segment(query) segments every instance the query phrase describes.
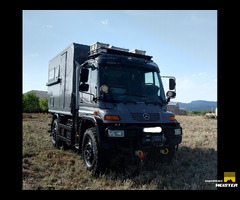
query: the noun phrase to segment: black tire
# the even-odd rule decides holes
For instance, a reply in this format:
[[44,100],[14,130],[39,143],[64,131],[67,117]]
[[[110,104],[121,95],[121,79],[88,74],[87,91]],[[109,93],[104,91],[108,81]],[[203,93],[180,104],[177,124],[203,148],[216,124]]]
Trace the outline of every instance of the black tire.
[[55,119],[52,124],[51,132],[52,140],[51,140],[54,147],[58,147],[59,146],[58,143],[58,121],[59,120]]
[[105,171],[108,166],[109,160],[106,151],[100,148],[97,142],[96,135],[96,130],[94,127],[86,130],[83,137],[82,148],[82,155],[84,163],[87,169],[91,171],[95,175],[97,175],[102,172]]

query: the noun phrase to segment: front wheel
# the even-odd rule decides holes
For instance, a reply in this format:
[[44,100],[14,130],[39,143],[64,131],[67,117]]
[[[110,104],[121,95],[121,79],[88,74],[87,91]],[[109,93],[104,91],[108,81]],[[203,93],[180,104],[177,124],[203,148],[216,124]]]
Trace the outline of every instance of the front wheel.
[[106,169],[108,161],[105,150],[101,149],[98,144],[97,142],[96,135],[96,129],[94,128],[90,128],[86,130],[83,137],[82,148],[82,154],[84,163],[87,169],[93,172],[93,174],[100,174],[98,173]]

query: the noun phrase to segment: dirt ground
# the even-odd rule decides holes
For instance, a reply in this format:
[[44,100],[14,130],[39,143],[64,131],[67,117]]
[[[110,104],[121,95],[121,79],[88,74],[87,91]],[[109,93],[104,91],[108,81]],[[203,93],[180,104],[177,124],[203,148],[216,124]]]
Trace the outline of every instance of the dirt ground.
[[80,154],[71,149],[65,150],[63,148],[59,149],[54,148],[51,143],[51,139],[47,131],[49,127],[48,125],[51,121],[51,114],[27,114],[23,113],[22,132],[22,186],[23,190],[215,190],[215,184],[205,183],[205,180],[213,180],[217,179],[217,119],[207,119],[202,116],[175,116],[183,128],[183,138],[182,142],[179,146],[176,156],[172,163],[158,162],[153,160],[149,161],[144,161],[142,166],[140,162],[129,162],[123,171],[116,168],[98,177],[92,176],[90,172],[86,170]]

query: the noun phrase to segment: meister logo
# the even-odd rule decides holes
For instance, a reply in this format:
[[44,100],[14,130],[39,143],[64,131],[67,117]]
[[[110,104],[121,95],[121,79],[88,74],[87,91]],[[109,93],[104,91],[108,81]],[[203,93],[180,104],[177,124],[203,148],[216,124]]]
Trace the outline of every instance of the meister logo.
[[224,182],[231,183],[236,182],[235,177],[235,172],[224,172]]
[[238,187],[238,184],[234,182],[236,182],[236,172],[224,172],[224,183],[222,184],[216,184],[216,187]]

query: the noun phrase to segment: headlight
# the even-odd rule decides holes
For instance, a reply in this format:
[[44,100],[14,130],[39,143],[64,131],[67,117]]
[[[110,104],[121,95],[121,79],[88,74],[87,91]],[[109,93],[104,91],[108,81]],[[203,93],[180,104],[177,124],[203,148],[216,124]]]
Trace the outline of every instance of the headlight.
[[175,129],[175,135],[181,135],[181,129]]
[[108,133],[108,137],[124,137],[124,130],[110,130],[109,128]]

